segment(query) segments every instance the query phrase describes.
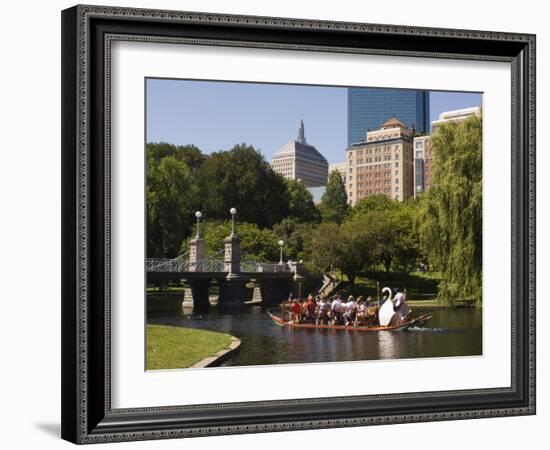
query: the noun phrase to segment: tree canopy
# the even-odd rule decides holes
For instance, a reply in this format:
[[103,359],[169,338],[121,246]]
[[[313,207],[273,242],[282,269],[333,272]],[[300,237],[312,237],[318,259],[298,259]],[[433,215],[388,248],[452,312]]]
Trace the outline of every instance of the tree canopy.
[[[324,222],[315,228],[310,239],[306,241],[306,253],[315,263],[317,270],[324,271],[330,266],[340,269],[349,279],[352,284],[357,275],[381,265],[387,272],[391,270],[403,273],[409,273],[416,268],[421,257],[417,237],[413,226],[414,220],[414,211],[408,204],[390,200],[386,203],[380,199],[369,202],[369,207],[364,203],[362,209],[349,215],[341,225],[334,222]],[[322,254],[326,255],[324,260]]]
[[189,167],[183,160],[177,159],[173,154],[157,161],[152,157],[148,158],[147,185],[147,253],[149,257],[174,257],[178,254],[181,242],[189,233],[194,219],[193,213],[198,202],[198,189]]
[[313,200],[313,196],[307,189],[304,183],[299,180],[286,180],[287,189],[287,193],[289,200],[289,216],[296,219],[301,222],[309,222],[316,223],[320,221],[320,214]]
[[[274,233],[269,229],[261,229],[255,224],[243,222],[239,222],[236,226],[236,234],[240,240],[240,246],[243,259],[252,259],[264,261],[279,261],[279,249],[278,240]],[[205,240],[207,251],[209,255],[219,255],[220,259],[224,248],[224,239],[230,235],[231,231],[231,221],[226,222],[206,223],[201,233]],[[187,250],[182,248],[182,252]]]
[[201,166],[198,175],[201,182],[200,189],[201,209],[209,219],[226,220],[229,215],[229,209],[234,206],[237,210],[238,220],[245,222],[256,223],[260,228],[271,227],[289,214],[289,195],[285,181],[283,177],[275,173],[259,152],[251,146],[243,144],[234,146],[231,150],[212,153]]
[[285,255],[293,260],[306,260],[307,256],[306,251],[311,242],[311,235],[313,228],[314,230],[315,223],[303,222],[293,217],[284,219],[273,227],[273,232],[277,239],[284,241],[284,249]]
[[421,217],[419,228],[423,247],[428,252],[430,261],[437,270],[441,271],[442,279],[439,289],[439,297],[446,301],[473,297],[480,303],[482,291],[482,120],[478,117],[472,117],[462,122],[445,124],[430,138],[434,156],[432,188],[423,195]]
[[326,189],[321,199],[320,205],[319,207],[323,221],[328,222],[342,223],[345,218],[349,208],[347,196],[343,178],[336,169],[329,174]]
[[147,144],[147,153],[157,164],[164,158],[168,156],[172,156],[176,159],[185,162],[192,172],[196,172],[201,166],[206,159],[206,157],[196,146],[192,145],[177,146],[172,144],[162,142],[160,143],[151,143]]

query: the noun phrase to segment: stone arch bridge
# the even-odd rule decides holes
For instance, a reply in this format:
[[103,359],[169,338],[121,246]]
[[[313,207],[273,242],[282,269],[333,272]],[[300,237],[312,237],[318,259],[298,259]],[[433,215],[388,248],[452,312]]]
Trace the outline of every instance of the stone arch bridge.
[[190,287],[194,309],[205,309],[210,305],[209,296],[210,283],[217,282],[219,286],[218,308],[231,308],[243,306],[248,295],[247,283],[253,280],[259,286],[263,304],[271,305],[279,303],[288,297],[289,293],[295,290],[295,284],[303,278],[300,274],[301,263],[295,262],[263,262],[248,260],[241,260],[240,239],[233,233],[224,240],[223,260],[217,257],[206,257],[206,245],[204,240],[197,237],[189,242],[189,253],[173,259],[146,259],[147,283],[153,283],[160,280],[179,280],[184,279]]

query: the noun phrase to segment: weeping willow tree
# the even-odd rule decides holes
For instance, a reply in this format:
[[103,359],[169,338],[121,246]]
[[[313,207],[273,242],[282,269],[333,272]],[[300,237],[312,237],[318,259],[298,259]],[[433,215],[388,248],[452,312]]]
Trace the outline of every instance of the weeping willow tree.
[[419,228],[423,247],[428,254],[432,268],[441,272],[442,280],[439,287],[438,298],[447,303],[463,299],[475,299],[479,305],[482,299],[482,121],[480,117],[473,116],[462,122],[449,123],[442,126],[431,138],[434,160],[432,168],[432,188],[423,196]]

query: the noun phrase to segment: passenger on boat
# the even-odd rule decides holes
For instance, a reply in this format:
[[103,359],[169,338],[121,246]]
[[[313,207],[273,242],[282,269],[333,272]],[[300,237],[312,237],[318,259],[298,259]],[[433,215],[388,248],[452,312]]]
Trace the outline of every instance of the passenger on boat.
[[379,321],[378,317],[379,307],[378,303],[374,301],[374,299],[370,296],[368,296],[366,304],[367,304],[365,314],[365,318],[366,324],[371,325],[379,325]]
[[357,312],[357,304],[354,298],[351,294],[344,306],[344,311],[345,311],[343,315],[345,325],[348,326],[354,323],[356,314]]
[[336,325],[341,324],[343,320],[344,309],[344,305],[340,296],[341,295],[337,295],[332,303],[331,308],[332,325]]
[[401,323],[407,320],[410,315],[411,311],[407,303],[407,299],[406,294],[407,292],[405,288],[404,293],[400,292],[399,288],[395,288],[396,294],[393,300],[394,304],[394,310],[395,314],[391,321],[394,323]]
[[305,321],[308,322],[314,322],[315,320],[315,316],[316,304],[312,294],[309,294],[305,305]]
[[306,305],[306,299],[302,299],[300,300],[301,314],[300,319],[300,323],[304,323],[306,319],[307,306]]
[[321,298],[318,294],[314,299],[315,306],[315,310],[314,314],[316,319],[317,319],[320,309]]
[[354,326],[362,326],[365,322],[365,317],[366,307],[365,303],[364,298],[363,296],[359,296],[357,300],[357,311],[354,323]]
[[292,316],[291,319],[292,322],[297,324],[300,323],[301,317],[301,307],[300,303],[297,299],[293,301],[291,309]]
[[331,310],[331,305],[329,301],[326,299],[321,299],[320,304],[319,302],[318,313],[316,323],[318,324],[322,324],[326,325],[328,324],[330,319],[329,314],[330,308]]

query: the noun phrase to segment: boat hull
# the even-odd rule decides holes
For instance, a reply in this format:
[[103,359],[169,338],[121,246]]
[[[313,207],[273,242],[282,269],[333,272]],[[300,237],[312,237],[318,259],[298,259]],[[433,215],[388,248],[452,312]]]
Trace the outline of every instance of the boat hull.
[[373,332],[382,331],[404,331],[409,328],[414,327],[419,327],[423,325],[433,317],[433,314],[425,314],[406,322],[390,326],[357,326],[335,325],[330,325],[307,323],[294,323],[287,321],[285,321],[279,316],[273,312],[268,310],[267,313],[274,322],[278,325],[289,328],[321,329],[329,329],[343,331]]

